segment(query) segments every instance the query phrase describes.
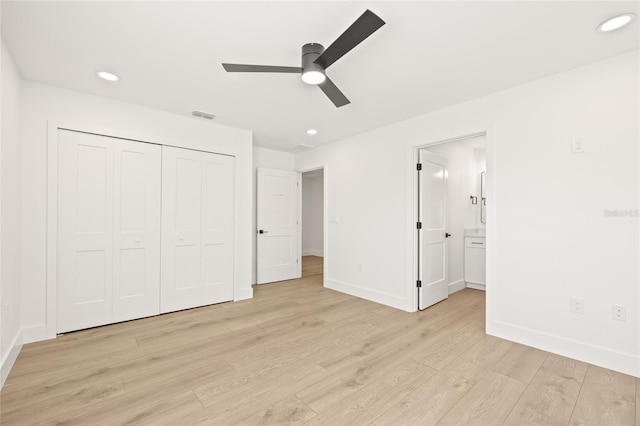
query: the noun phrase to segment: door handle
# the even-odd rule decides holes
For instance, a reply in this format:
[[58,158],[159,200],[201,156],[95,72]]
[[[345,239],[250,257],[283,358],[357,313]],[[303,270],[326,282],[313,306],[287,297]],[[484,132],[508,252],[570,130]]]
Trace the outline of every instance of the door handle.
[[260,234],[264,234],[268,233],[268,231],[262,230],[262,229],[257,232]]
[[445,232],[445,238],[448,238],[453,235],[447,232],[446,234]]

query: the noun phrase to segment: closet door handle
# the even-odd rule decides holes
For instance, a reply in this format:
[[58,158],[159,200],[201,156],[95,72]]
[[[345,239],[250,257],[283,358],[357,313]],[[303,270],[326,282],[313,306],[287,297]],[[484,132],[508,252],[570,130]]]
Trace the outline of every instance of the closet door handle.
[[262,230],[262,229],[257,232],[260,234],[264,234],[268,233],[268,231]]
[[453,235],[447,232],[446,234],[445,232],[445,238],[448,238]]

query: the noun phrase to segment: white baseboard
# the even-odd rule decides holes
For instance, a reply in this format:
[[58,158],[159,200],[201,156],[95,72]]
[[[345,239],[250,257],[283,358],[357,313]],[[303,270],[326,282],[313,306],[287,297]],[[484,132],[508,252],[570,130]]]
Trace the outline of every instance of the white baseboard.
[[324,284],[325,287],[331,289],[364,299],[368,300],[402,310],[407,312],[407,301],[403,298],[385,293],[365,288],[355,285],[330,279],[325,279]]
[[22,333],[23,331],[23,343],[25,344],[44,340],[48,340],[47,334],[47,330],[46,325],[42,324],[42,325],[27,327],[23,328]]
[[486,291],[486,285],[467,282],[466,285],[466,287],[478,290],[481,290]]
[[15,337],[11,344],[11,348],[2,361],[0,368],[0,388],[2,388],[22,348],[23,342],[23,334],[22,329]]
[[466,287],[465,283],[466,284],[464,280],[461,279],[454,282],[450,283],[449,284],[448,289],[448,293],[451,294],[461,290],[465,288]]
[[640,378],[640,357],[636,355],[614,351],[610,349],[589,344],[517,326],[499,321],[494,321],[487,325],[487,334],[502,338],[522,344],[592,364]]
[[234,295],[234,301],[238,301],[253,298],[253,288],[249,287],[250,288],[243,289],[239,291],[238,292],[238,293]]
[[307,249],[309,250],[302,250],[302,256],[313,256],[322,257],[325,255],[324,254],[323,250]]

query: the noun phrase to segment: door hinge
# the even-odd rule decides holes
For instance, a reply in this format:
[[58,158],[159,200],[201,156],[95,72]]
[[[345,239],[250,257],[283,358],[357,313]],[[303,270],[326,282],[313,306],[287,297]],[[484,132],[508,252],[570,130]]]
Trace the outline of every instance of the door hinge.
[[420,288],[422,287],[422,283],[421,280],[417,280],[416,283],[417,287]]
[[299,259],[297,257],[296,259],[296,263],[299,263]]
[[416,168],[417,171],[421,171],[422,169],[422,165],[421,163],[417,163]]
[[422,229],[422,224],[421,222],[417,222],[417,229]]

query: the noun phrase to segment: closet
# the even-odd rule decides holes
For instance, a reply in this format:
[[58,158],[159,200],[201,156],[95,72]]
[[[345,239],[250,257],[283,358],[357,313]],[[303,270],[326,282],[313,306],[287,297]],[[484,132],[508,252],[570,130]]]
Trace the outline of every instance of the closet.
[[180,148],[169,147],[93,134],[60,129],[58,133],[57,316],[57,333],[64,332],[154,315],[233,299],[234,157]]
[[234,168],[234,157],[171,147],[163,147],[162,156],[162,288],[161,309],[162,313],[198,306],[232,300],[233,292]]

